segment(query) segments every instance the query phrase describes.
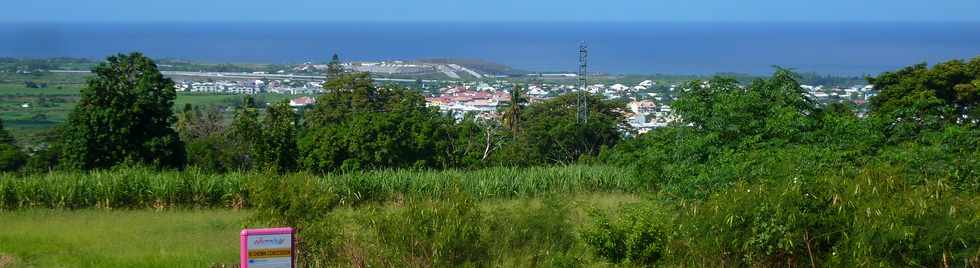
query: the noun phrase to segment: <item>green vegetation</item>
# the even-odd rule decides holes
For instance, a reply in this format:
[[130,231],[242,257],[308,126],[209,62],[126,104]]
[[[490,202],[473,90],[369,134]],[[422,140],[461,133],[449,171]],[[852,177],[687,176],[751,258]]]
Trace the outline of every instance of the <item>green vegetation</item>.
[[328,81],[324,87],[327,92],[319,98],[316,106],[305,114],[303,135],[299,140],[299,163],[307,169],[320,172],[339,170],[354,170],[380,168],[414,167],[418,168],[435,167],[444,168],[452,166],[453,155],[449,154],[451,140],[444,138],[450,135],[453,125],[452,119],[439,113],[436,109],[426,107],[424,98],[419,94],[400,87],[386,88],[377,88],[367,74],[348,74]]
[[[695,81],[673,106],[684,121],[672,127],[660,129],[624,143],[605,156],[603,160],[633,169],[666,196],[650,203],[653,208],[627,213],[632,220],[611,224],[601,218],[592,240],[595,245],[622,245],[599,249],[610,261],[658,264],[699,264],[713,266],[980,266],[980,212],[977,204],[980,182],[977,175],[980,131],[972,114],[975,102],[970,84],[980,76],[980,58],[967,63],[955,61],[926,69],[921,65],[869,79],[882,90],[867,118],[859,118],[848,109],[835,105],[822,107],[812,104],[801,92],[792,73],[780,69],[770,80],[759,80],[743,87],[728,79],[716,78],[705,84]],[[635,236],[651,241],[636,248]],[[665,209],[676,212],[668,217],[656,212]],[[638,259],[630,258],[639,249]]]
[[77,210],[73,211],[53,210],[20,210],[16,211],[0,211],[0,266],[7,267],[207,267],[218,264],[233,264],[238,262],[238,233],[250,213],[246,211],[216,210],[166,210],[162,211],[140,210]]
[[[800,76],[781,68],[770,77],[745,82],[728,76],[687,83],[672,106],[679,122],[641,135],[627,135],[623,103],[588,95],[589,121],[577,119],[575,94],[526,105],[518,98],[503,111],[503,122],[468,116],[459,122],[426,106],[418,93],[395,86],[378,87],[365,74],[333,73],[315,107],[295,112],[279,102],[264,108],[247,97],[226,126],[216,111],[185,105],[170,129],[173,94],[155,94],[154,102],[123,94],[114,103],[140,104],[122,114],[112,105],[76,105],[77,114],[114,116],[152,114],[161,124],[154,127],[188,145],[167,152],[147,154],[143,146],[159,146],[136,135],[108,155],[125,155],[97,165],[65,165],[55,150],[29,158],[26,170],[0,176],[0,209],[17,212],[34,209],[127,209],[248,208],[252,226],[292,226],[298,228],[301,266],[641,266],[980,267],[980,131],[978,119],[980,60],[954,61],[931,67],[914,66],[868,79],[881,91],[864,117],[841,104],[820,105],[812,101],[800,87]],[[105,82],[119,81],[118,91],[167,89],[150,62],[135,58],[146,71],[132,77],[145,83],[129,85],[115,73],[100,73],[84,90],[97,92]],[[160,156],[180,149],[194,154],[188,165],[164,165],[140,155]],[[135,126],[104,129],[89,127],[91,135],[110,137]],[[128,61],[110,62],[98,68],[126,69]],[[599,205],[595,198],[625,199],[630,202]],[[70,120],[67,128],[85,126],[84,121]]]
[[69,116],[69,120],[63,133],[64,137],[62,148],[62,164],[70,168],[85,169],[108,168],[122,163],[147,164],[164,167],[178,167],[184,165],[185,159],[184,145],[171,127],[175,120],[172,108],[176,94],[173,81],[163,77],[152,61],[138,53],[108,57],[106,63],[99,64],[93,71],[97,76],[89,80],[81,93],[81,99]]
[[0,209],[41,208],[73,209],[78,208],[125,208],[216,207],[233,208],[250,206],[250,196],[267,185],[262,183],[292,177],[310,180],[334,192],[347,203],[378,202],[407,197],[439,199],[459,190],[477,199],[501,199],[531,197],[552,194],[567,194],[601,192],[642,192],[642,187],[629,173],[617,168],[602,166],[570,166],[564,167],[508,168],[501,167],[469,171],[421,171],[397,170],[318,175],[300,173],[283,176],[247,173],[232,173],[217,175],[196,170],[182,171],[158,171],[148,168],[124,168],[108,171],[96,171],[87,173],[67,172],[54,172],[41,175],[19,176],[10,173],[0,176]]
[[[541,259],[557,265],[561,260],[578,259],[577,263],[590,263],[598,260],[589,257],[587,246],[573,240],[576,229],[585,227],[589,223],[587,213],[591,208],[614,212],[621,206],[638,202],[638,197],[627,194],[583,194],[568,196],[561,205],[548,198],[470,201],[453,212],[446,211],[452,204],[447,202],[421,201],[408,206],[397,202],[350,207],[342,206],[332,210],[321,234],[332,238],[328,240],[311,240],[311,232],[304,236],[309,243],[328,244],[333,252],[320,252],[317,259],[303,258],[305,266],[349,266],[361,263],[397,265],[410,262],[443,262],[428,255],[410,253],[398,237],[418,231],[400,232],[400,225],[411,224],[415,229],[433,225],[432,230],[453,230],[446,220],[456,218],[449,213],[462,213],[471,217],[478,216],[482,225],[473,225],[475,246],[463,245],[445,246],[454,239],[452,233],[441,231],[431,232],[442,236],[425,239],[427,249],[476,249],[474,261],[492,260],[499,266],[529,266]],[[109,267],[127,266],[154,267],[203,267],[238,264],[238,232],[246,225],[251,228],[269,226],[252,210],[203,209],[121,210],[88,209],[74,210],[23,209],[14,211],[0,211],[0,225],[5,227],[0,233],[0,260],[10,260],[14,267],[84,266]],[[444,221],[443,225],[418,224],[420,220]],[[429,213],[439,213],[439,217],[428,218]],[[549,225],[560,221],[562,225]]]
[[0,119],[0,172],[15,171],[25,164],[27,156],[16,147],[16,142],[11,134],[4,128],[3,121]]

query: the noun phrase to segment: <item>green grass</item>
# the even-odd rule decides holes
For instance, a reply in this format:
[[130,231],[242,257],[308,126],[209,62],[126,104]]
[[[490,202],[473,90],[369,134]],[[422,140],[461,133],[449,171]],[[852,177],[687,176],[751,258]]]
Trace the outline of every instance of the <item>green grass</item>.
[[0,255],[13,256],[15,267],[205,267],[217,264],[237,264],[239,232],[249,213],[245,211],[221,210],[78,210],[74,211],[54,210],[21,210],[0,212]]
[[[79,78],[70,76],[66,78],[61,74],[36,77],[19,76],[12,80],[0,81],[0,117],[3,121],[6,129],[10,130],[22,146],[28,147],[39,143],[38,134],[52,128],[58,124],[65,122],[80,97],[80,91],[83,86]],[[240,95],[222,94],[178,93],[174,105],[174,109],[181,109],[186,104],[191,104],[197,106],[232,106],[244,97]],[[292,98],[297,96],[274,94],[258,94],[258,101],[272,103]],[[37,89],[26,87],[21,80],[30,80],[40,83],[49,83],[49,87]],[[231,118],[231,113],[226,113],[226,118]],[[30,107],[21,107],[28,103]],[[42,97],[47,99],[42,103]]]
[[[80,210],[24,209],[0,212],[0,256],[14,257],[14,267],[207,267],[218,264],[237,264],[239,231],[246,225],[259,226],[250,224],[251,211],[224,209],[185,210],[155,210],[149,209],[127,210],[86,209]],[[343,230],[340,234],[349,248],[369,246],[374,238],[366,233],[372,232],[371,222],[407,210],[405,202],[427,202],[429,201],[408,201],[340,208],[332,213],[330,218],[337,220]],[[570,208],[569,222],[577,229],[585,227],[589,222],[587,214],[589,210],[615,211],[624,205],[640,202],[641,198],[630,194],[596,194],[565,196]],[[541,198],[518,198],[514,199],[480,201],[477,206],[486,213],[523,211],[530,207],[541,206]],[[584,245],[577,245],[576,252],[585,255],[589,254]],[[337,264],[343,264],[348,258],[341,254]],[[517,254],[509,257],[515,261],[526,256]]]
[[205,105],[231,105],[234,101],[242,98],[243,97],[238,95],[212,94],[188,93],[179,93],[174,103],[174,107],[182,107],[186,104],[191,104],[196,106]]
[[78,84],[50,85],[46,88],[28,88],[22,83],[15,84],[11,83],[0,84],[0,96],[35,96],[39,95],[54,96],[65,96],[78,95],[82,85]]

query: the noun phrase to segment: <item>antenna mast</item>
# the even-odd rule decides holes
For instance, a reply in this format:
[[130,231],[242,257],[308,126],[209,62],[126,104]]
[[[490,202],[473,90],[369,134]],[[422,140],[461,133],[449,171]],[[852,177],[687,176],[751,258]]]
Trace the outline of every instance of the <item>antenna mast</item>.
[[587,94],[589,94],[588,90],[587,75],[587,66],[588,48],[585,42],[581,42],[579,49],[579,65],[578,78],[580,86],[580,91],[577,100],[577,123],[587,123],[588,119],[588,103]]

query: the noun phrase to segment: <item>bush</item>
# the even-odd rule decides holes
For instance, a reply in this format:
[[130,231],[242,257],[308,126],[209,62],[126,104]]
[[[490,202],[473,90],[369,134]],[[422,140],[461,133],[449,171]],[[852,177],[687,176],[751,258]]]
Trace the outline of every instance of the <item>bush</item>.
[[0,144],[0,172],[13,172],[18,170],[27,163],[27,156],[16,147],[11,145],[5,144]]
[[339,230],[334,222],[328,220],[331,212],[340,205],[338,196],[332,192],[328,184],[304,174],[295,174],[280,178],[272,176],[257,181],[252,185],[253,203],[255,211],[254,221],[267,225],[280,226],[290,226],[295,228],[298,259],[300,266],[309,266],[318,267],[332,260],[338,251],[338,244]]
[[230,171],[234,171],[241,167],[241,163],[236,162],[235,156],[230,153],[229,144],[223,137],[217,136],[209,136],[191,140],[187,142],[186,148],[188,155],[188,165],[201,169],[203,171],[211,173],[217,173]]
[[661,223],[669,217],[650,207],[645,208],[635,208],[616,221],[611,221],[608,216],[595,211],[591,213],[595,225],[590,229],[585,230],[582,234],[583,240],[592,247],[596,254],[609,262],[632,265],[652,266],[663,260],[667,252],[669,238],[666,227]]

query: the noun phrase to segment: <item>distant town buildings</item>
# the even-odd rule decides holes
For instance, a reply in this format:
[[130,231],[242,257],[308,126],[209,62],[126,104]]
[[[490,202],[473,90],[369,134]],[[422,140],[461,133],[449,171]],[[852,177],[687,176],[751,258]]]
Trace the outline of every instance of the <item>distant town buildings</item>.
[[[421,90],[426,97],[426,105],[451,114],[459,120],[468,113],[473,113],[482,118],[498,118],[500,109],[510,103],[510,91],[516,86],[513,80],[484,74],[456,64],[441,64],[395,61],[346,63],[342,66],[349,71],[379,73],[378,81],[404,83]],[[607,99],[621,100],[627,104],[627,121],[637,132],[642,133],[664,126],[678,120],[669,106],[684,88],[678,82],[662,84],[652,80],[635,81],[616,81],[610,84],[594,83],[582,88],[577,83],[576,74],[564,73],[527,75],[540,78],[522,84],[524,93],[532,103],[583,90]],[[264,72],[247,73],[207,73],[206,81],[180,80],[176,84],[177,91],[226,94],[253,94],[266,93],[296,95],[306,95],[290,99],[289,105],[297,109],[315,104],[317,100],[311,96],[323,93],[323,80],[317,80],[317,75],[296,75],[280,69],[271,75]],[[801,85],[807,96],[819,103],[848,103],[859,107],[858,116],[864,116],[867,101],[876,94],[872,85],[859,85],[847,87],[827,87],[820,85]],[[384,75],[422,75],[440,74],[453,79],[445,80],[426,80],[384,77]],[[307,64],[297,65],[292,71],[325,72],[327,65]],[[706,80],[704,86],[711,86]]]
[[[453,114],[458,120],[468,113],[474,113],[482,117],[492,117],[499,116],[499,110],[510,103],[510,90],[515,86],[511,83],[505,81],[491,82],[468,82],[451,85],[438,89],[438,93],[426,98],[427,105],[431,107],[438,107],[441,111]],[[665,99],[656,93],[649,95],[641,95],[645,99],[637,99],[631,95],[649,89],[657,84],[653,81],[647,80],[632,86],[618,83],[610,86],[603,84],[593,84],[588,87],[589,92],[611,99],[626,98],[628,108],[629,124],[640,133],[665,126],[676,118],[671,115],[670,105],[658,105],[657,101]],[[581,90],[573,84],[542,83],[527,85],[524,91],[530,102],[538,102],[563,94]]]
[[193,81],[187,80],[177,81],[175,87],[178,92],[209,93],[220,94],[245,94],[249,95],[261,93],[296,94],[317,94],[322,93],[322,82],[294,82],[287,79],[282,80],[271,80],[267,82],[262,80],[243,80],[201,81]]
[[301,97],[295,98],[290,100],[289,105],[290,106],[296,108],[304,107],[308,106],[313,105],[316,103],[316,99],[312,97],[303,96]]

